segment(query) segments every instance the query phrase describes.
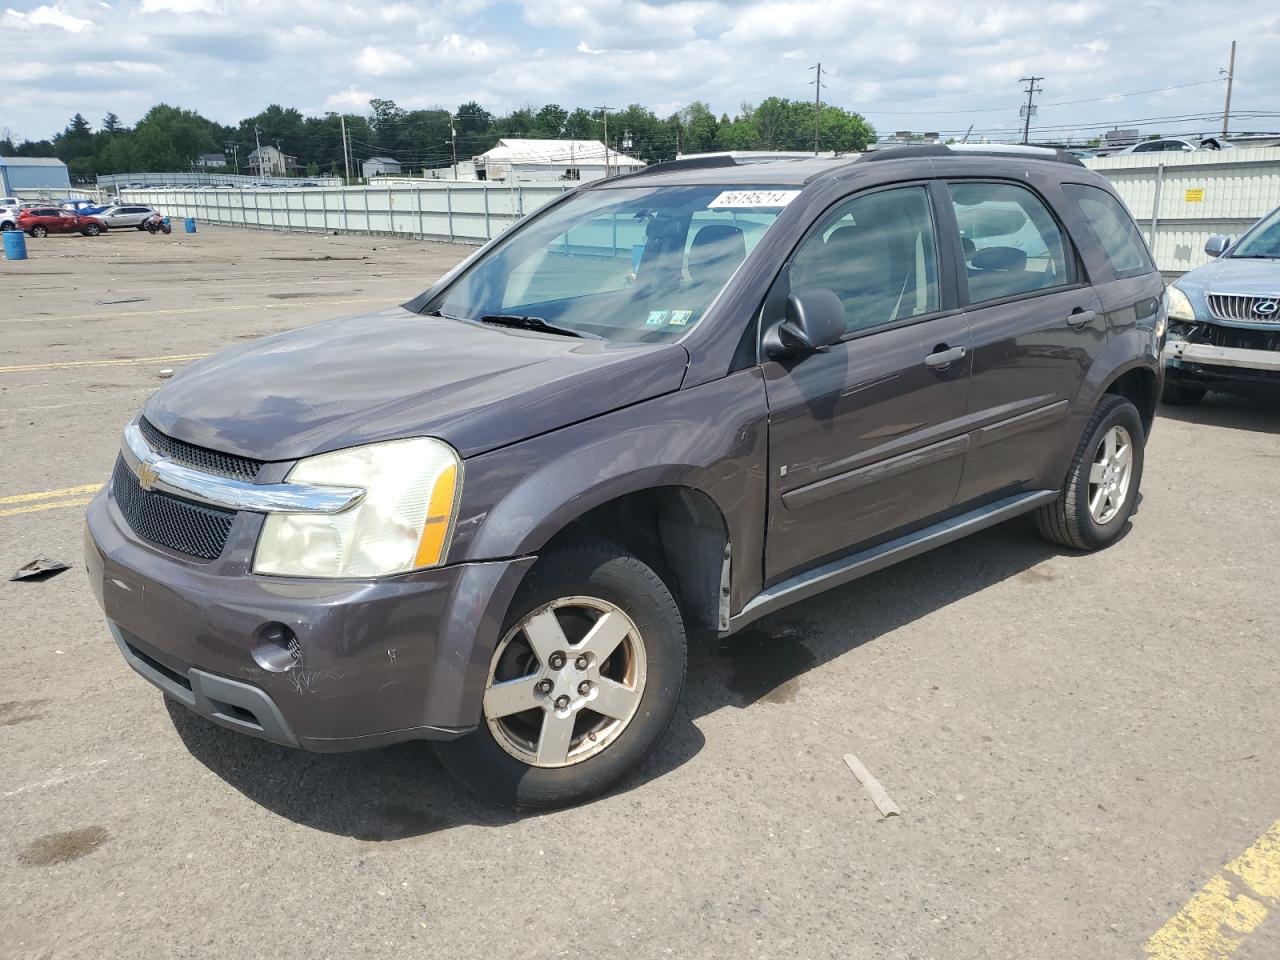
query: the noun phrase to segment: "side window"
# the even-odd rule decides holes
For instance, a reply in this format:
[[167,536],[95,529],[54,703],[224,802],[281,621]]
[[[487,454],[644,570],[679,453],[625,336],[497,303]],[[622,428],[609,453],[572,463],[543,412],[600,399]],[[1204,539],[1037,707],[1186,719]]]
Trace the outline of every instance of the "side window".
[[1069,283],[1070,275],[1062,233],[1053,217],[1040,199],[1028,189],[1015,184],[986,182],[956,182],[949,185],[962,240],[970,302],[975,303],[1023,294]]
[[1063,191],[1076,205],[1102,247],[1117,277],[1126,278],[1140,275],[1153,271],[1154,266],[1133,220],[1117,199],[1105,190],[1082,184],[1063,184]]
[[833,290],[844,304],[847,331],[855,332],[939,310],[938,258],[935,231],[927,189],[919,185],[864,194],[840,204],[801,245],[790,263],[790,289],[823,288]]

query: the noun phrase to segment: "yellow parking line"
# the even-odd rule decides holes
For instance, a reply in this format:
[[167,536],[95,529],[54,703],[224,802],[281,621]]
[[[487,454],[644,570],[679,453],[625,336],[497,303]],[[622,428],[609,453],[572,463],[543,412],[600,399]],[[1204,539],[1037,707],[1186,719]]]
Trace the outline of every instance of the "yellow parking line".
[[1278,821],[1250,847],[1212,878],[1183,906],[1182,910],[1153,935],[1145,946],[1145,953],[1153,960],[1222,960],[1231,956],[1266,918],[1270,908],[1280,908],[1280,821]]
[[94,493],[101,487],[101,483],[89,484],[58,489],[0,497],[0,505],[10,504],[72,496],[79,494]]
[[84,497],[74,499],[64,500],[48,503],[39,503],[8,509],[0,509],[0,517],[31,513],[65,507],[86,505],[92,501],[93,497]]
[[6,373],[104,366],[126,365],[172,361],[176,362],[193,360],[208,356],[205,352],[197,354],[159,356],[136,358],[88,360],[54,362],[20,365],[0,366],[0,373]]

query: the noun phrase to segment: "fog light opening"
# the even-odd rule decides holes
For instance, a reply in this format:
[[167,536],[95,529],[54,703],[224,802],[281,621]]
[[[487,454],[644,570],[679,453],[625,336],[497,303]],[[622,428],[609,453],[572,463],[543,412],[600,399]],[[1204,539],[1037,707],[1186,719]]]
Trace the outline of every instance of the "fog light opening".
[[255,645],[251,651],[252,658],[264,669],[273,672],[284,672],[300,664],[301,660],[301,649],[298,639],[292,629],[283,623],[270,622],[260,626],[255,635]]

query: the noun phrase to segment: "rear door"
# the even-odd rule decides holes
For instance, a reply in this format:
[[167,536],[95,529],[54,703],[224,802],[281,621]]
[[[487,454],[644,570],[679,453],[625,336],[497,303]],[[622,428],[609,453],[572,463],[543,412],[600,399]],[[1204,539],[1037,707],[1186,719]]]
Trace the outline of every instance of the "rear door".
[[932,194],[927,184],[917,183],[871,190],[841,201],[820,218],[794,252],[769,295],[762,330],[780,318],[788,291],[815,287],[833,290],[845,306],[847,333],[840,344],[800,359],[763,363],[769,408],[769,513],[764,575],[769,583],[871,541],[926,522],[951,507],[961,475],[967,437],[964,432],[969,366],[969,332],[954,295],[954,264],[939,247]]
[[973,339],[973,371],[968,404],[974,433],[957,499],[963,505],[1027,489],[1054,488],[1062,479],[1054,476],[1064,440],[1068,411],[1094,359],[1106,344],[1107,332],[1098,301],[1067,234],[1045,199],[1024,181],[968,180],[948,184],[958,235],[948,239],[959,245],[964,266],[960,273],[960,289]]

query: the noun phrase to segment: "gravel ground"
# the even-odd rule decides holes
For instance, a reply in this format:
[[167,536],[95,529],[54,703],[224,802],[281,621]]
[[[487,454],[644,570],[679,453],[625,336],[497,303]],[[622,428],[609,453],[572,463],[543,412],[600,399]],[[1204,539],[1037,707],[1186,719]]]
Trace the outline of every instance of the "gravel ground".
[[[30,241],[31,260],[0,268],[0,573],[41,555],[72,561],[74,569],[42,582],[0,582],[0,954],[19,958],[210,957],[837,957],[846,960],[1133,957],[1195,891],[1280,817],[1276,572],[1279,553],[1280,402],[1212,396],[1198,409],[1164,409],[1148,448],[1143,500],[1127,537],[1095,556],[1060,552],[1015,523],[995,528],[773,616],[739,637],[693,650],[686,696],[669,737],[639,775],[613,796],[576,810],[524,817],[481,807],[452,784],[421,744],[357,755],[311,756],[238,736],[184,712],[128,670],[110,640],[82,572],[82,502],[110,470],[122,424],[181,359],[247,338],[407,299],[465,254],[466,248],[396,239],[289,235],[211,229],[166,238],[127,233]],[[883,820],[841,758],[856,753],[903,809]],[[1248,960],[1280,956],[1280,920],[1259,924],[1235,955]]]

